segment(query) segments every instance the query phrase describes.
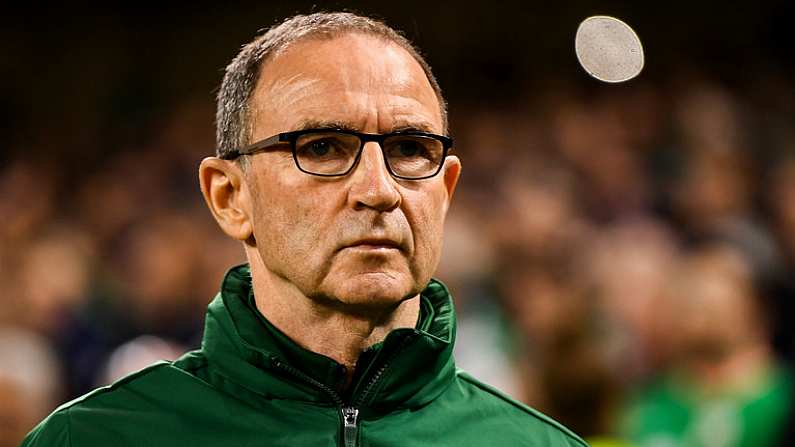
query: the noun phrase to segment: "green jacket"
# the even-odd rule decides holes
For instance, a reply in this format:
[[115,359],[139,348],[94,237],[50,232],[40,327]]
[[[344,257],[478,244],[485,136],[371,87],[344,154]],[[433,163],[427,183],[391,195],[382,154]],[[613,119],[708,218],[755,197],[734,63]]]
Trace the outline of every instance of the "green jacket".
[[349,392],[338,391],[345,375],[344,367],[329,358],[301,348],[274,327],[255,308],[249,268],[245,264],[228,271],[219,294],[209,305],[202,347],[172,363],[159,363],[59,407],[29,434],[22,446],[118,446],[188,446],[193,447],[216,446],[495,446],[585,446],[584,442],[554,421],[509,398],[456,369],[452,358],[455,324],[452,300],[444,284],[433,280],[421,295],[421,314],[416,327],[395,330],[360,356]]

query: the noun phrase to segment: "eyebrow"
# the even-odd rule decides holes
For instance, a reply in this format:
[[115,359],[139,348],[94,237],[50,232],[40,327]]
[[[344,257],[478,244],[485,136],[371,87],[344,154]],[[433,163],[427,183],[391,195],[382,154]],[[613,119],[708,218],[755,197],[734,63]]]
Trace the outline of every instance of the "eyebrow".
[[[301,121],[295,130],[320,129],[337,129],[354,132],[361,132],[360,128],[348,122],[332,120],[318,120],[310,119]],[[434,126],[427,122],[423,121],[412,122],[406,121],[398,121],[388,133],[408,131],[417,131],[429,133],[434,133]]]
[[392,128],[391,132],[410,131],[419,131],[429,133],[436,133],[433,126],[429,123],[422,121],[417,122],[399,122]]

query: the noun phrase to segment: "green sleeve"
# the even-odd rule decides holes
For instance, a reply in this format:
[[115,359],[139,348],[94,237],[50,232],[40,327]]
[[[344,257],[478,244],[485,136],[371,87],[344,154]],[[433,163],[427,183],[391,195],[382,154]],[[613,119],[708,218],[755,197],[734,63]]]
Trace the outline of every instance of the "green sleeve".
[[21,447],[67,447],[71,446],[69,423],[69,408],[65,408],[56,411],[41,422],[30,432],[22,442]]

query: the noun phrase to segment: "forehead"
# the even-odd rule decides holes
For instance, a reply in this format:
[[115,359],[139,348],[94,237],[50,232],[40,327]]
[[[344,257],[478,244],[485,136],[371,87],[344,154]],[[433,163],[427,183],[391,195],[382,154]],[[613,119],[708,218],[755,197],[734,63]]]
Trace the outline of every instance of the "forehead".
[[310,122],[343,123],[353,128],[370,132],[387,132],[398,128],[415,127],[434,132],[442,133],[441,111],[436,95],[419,63],[403,48],[393,42],[378,37],[353,33],[329,39],[308,39],[291,44],[287,49],[269,60],[262,67],[259,80],[251,99],[252,135],[254,139],[267,137],[276,133],[298,129]]

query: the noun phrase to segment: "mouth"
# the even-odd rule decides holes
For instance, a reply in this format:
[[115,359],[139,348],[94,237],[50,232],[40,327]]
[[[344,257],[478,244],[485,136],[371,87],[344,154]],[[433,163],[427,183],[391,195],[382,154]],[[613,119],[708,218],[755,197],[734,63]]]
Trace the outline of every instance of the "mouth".
[[402,250],[401,245],[395,241],[390,239],[374,238],[369,238],[356,241],[353,243],[347,245],[343,248],[347,248],[363,250]]

